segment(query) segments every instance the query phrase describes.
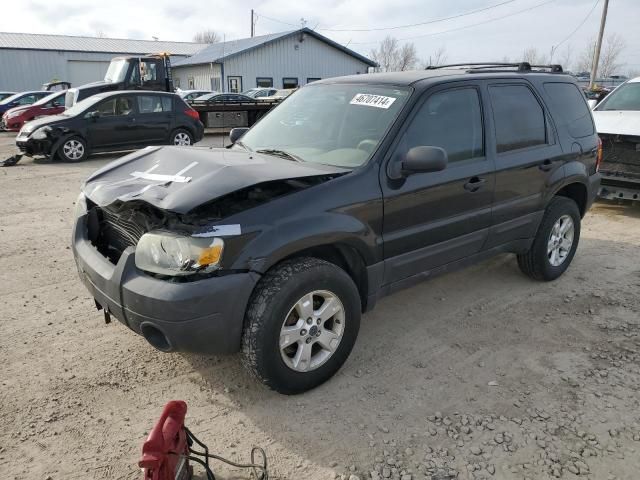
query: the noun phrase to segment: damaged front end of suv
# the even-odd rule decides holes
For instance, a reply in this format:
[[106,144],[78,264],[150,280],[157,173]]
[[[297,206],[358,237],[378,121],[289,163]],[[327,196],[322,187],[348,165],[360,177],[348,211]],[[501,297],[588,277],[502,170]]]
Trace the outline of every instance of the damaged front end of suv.
[[[252,255],[242,255],[249,243],[269,228],[256,210],[269,203],[321,184],[346,173],[346,169],[321,165],[301,164],[242,151],[193,149],[188,152],[176,147],[150,147],[124,157],[93,174],[87,181],[77,203],[73,246],[80,277],[95,297],[97,307],[104,310],[107,321],[113,316],[144,337],[157,348],[164,351],[183,350],[200,352],[237,350],[239,344],[230,344],[226,330],[233,332],[242,326],[226,326],[224,319],[238,315],[234,306],[245,304],[260,275]],[[181,327],[189,323],[199,325],[200,336]]]

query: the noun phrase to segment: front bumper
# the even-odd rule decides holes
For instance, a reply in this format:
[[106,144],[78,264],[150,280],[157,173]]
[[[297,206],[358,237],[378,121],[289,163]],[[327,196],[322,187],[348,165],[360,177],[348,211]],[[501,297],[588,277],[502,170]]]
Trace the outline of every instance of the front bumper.
[[116,266],[100,254],[87,238],[87,214],[77,218],[73,231],[72,246],[80,278],[101,307],[135,332],[143,336],[155,347],[164,351],[181,351],[201,353],[232,353],[238,351],[240,346],[245,309],[259,275],[251,272],[232,274],[184,283],[173,283],[157,279],[135,268],[134,247],[126,248]]
[[39,140],[35,140],[26,134],[21,132],[16,138],[16,145],[23,155],[34,156],[41,155],[49,157],[51,154],[51,149],[52,145],[50,139]]

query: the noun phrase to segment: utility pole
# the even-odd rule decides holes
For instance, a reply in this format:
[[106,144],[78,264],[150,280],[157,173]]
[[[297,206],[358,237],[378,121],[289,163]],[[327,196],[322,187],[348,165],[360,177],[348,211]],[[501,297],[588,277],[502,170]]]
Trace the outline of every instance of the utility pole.
[[604,3],[599,32],[597,42],[595,48],[593,61],[591,71],[589,87],[590,90],[593,89],[596,80],[601,49],[606,20],[607,13],[609,0],[604,0]]
[[255,35],[255,24],[254,15],[254,11],[255,10],[251,9],[251,27],[250,31],[251,33],[251,37],[254,37]]

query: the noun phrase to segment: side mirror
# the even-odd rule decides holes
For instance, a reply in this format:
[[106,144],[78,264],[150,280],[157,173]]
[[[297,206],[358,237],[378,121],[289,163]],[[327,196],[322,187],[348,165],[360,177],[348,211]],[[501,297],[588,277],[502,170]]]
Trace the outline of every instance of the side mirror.
[[100,112],[98,111],[90,111],[92,112],[88,112],[85,116],[85,118],[94,120],[100,117]]
[[418,146],[410,149],[402,159],[397,159],[393,162],[389,173],[391,178],[396,179],[418,173],[423,173],[440,171],[446,168],[448,161],[448,156],[445,150],[439,147],[431,146]]
[[246,127],[236,127],[231,130],[229,136],[230,141],[233,145],[234,144],[250,129]]
[[588,98],[587,103],[589,107],[589,108],[593,110],[597,104],[597,100],[593,99],[589,99]]

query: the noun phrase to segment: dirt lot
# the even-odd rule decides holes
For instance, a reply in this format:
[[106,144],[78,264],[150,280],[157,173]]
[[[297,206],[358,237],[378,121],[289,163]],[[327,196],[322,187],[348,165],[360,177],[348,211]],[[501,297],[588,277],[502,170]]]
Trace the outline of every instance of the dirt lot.
[[[27,160],[15,167],[0,169],[0,382],[0,415],[4,420],[0,435],[0,470],[6,479],[141,479],[136,465],[142,441],[168,399],[181,398],[189,403],[188,426],[216,452],[238,459],[245,458],[253,444],[267,448],[273,478],[299,479],[366,478],[439,479],[502,478],[637,479],[640,463],[640,207],[599,203],[586,217],[576,258],[566,275],[554,283],[536,283],[521,275],[512,256],[501,256],[467,270],[443,276],[387,298],[364,318],[358,342],[347,364],[332,381],[310,393],[288,398],[266,390],[245,373],[236,356],[222,358],[159,353],[116,321],[107,326],[77,277],[69,245],[73,206],[81,181],[113,155],[75,165]],[[0,158],[7,157],[14,136],[0,133]],[[220,468],[220,478],[248,478],[239,472]]]

